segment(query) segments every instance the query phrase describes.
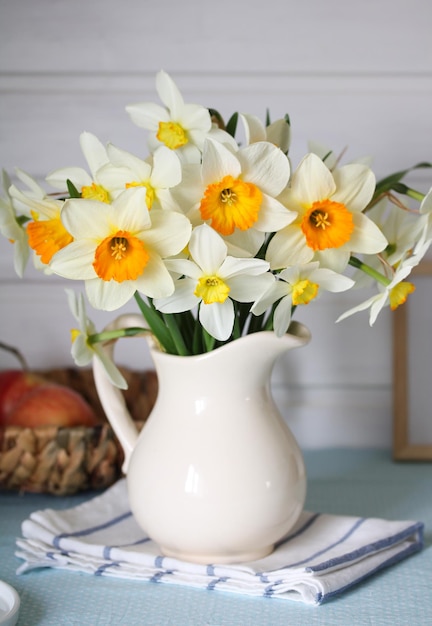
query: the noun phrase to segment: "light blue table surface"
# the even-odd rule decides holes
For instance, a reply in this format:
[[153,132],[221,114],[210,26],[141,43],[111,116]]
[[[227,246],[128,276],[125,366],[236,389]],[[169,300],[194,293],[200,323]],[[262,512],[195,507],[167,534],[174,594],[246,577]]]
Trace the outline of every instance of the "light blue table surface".
[[0,578],[15,587],[21,598],[19,626],[232,626],[312,626],[355,625],[432,626],[432,463],[394,463],[388,450],[331,450],[305,451],[308,479],[307,509],[329,513],[423,521],[425,525],[425,546],[423,551],[379,573],[322,606],[310,606],[289,600],[273,598],[253,598],[217,591],[199,590],[165,584],[126,581],[58,570],[43,569],[17,576],[15,572],[21,561],[14,556],[15,538],[20,535],[20,524],[32,511],[44,508],[69,508],[88,498],[90,494],[61,498],[46,495],[0,493]]

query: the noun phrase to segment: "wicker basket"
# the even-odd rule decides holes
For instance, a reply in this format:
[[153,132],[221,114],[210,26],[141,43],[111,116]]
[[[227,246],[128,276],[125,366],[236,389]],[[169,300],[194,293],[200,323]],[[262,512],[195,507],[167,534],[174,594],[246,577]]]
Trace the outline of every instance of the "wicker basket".
[[[71,387],[79,392],[91,404],[102,423],[95,427],[71,427],[44,426],[33,428],[25,428],[10,426],[0,429],[0,490],[10,490],[26,492],[40,492],[58,495],[69,495],[80,491],[102,489],[114,483],[121,475],[123,453],[116,437],[106,420],[95,389],[92,370],[67,368],[40,372],[43,376],[51,380]],[[149,414],[157,396],[157,380],[154,371],[135,372],[122,368],[122,372],[128,382],[128,389],[124,392],[126,403],[139,429],[143,426],[145,420]]]

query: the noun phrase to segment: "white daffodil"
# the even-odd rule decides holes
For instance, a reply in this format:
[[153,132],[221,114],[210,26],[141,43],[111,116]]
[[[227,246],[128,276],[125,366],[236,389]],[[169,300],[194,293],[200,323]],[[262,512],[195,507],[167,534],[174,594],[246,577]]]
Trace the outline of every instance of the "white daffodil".
[[279,119],[265,127],[258,117],[250,114],[240,114],[239,117],[243,123],[245,132],[247,145],[261,141],[268,141],[281,149],[286,154],[289,149],[291,138],[291,132],[290,125],[287,119]]
[[232,333],[235,316],[233,301],[242,302],[255,302],[274,279],[273,275],[269,272],[269,264],[262,259],[236,258],[227,255],[227,246],[222,238],[204,223],[193,230],[189,245],[191,260],[181,259],[172,260],[167,262],[169,269],[183,277],[175,281],[175,290],[174,295],[154,301],[156,308],[164,313],[173,313],[192,310],[199,305],[199,321],[209,334],[221,341],[227,340]]
[[126,189],[110,204],[84,199],[71,199],[66,201],[61,216],[67,230],[72,234],[74,241],[56,255],[51,262],[51,271],[66,278],[85,281],[87,296],[93,307],[106,310],[116,310],[132,298],[136,290],[151,298],[168,296],[174,289],[173,281],[163,261],[167,257],[177,254],[187,245],[192,227],[186,217],[177,212],[157,210],[148,212],[145,206],[145,187],[137,190]]
[[178,153],[181,158],[189,162],[200,162],[202,146],[206,137],[211,136],[217,140],[232,143],[232,139],[226,132],[219,129],[212,122],[209,110],[201,105],[185,103],[181,93],[172,79],[166,72],[160,71],[156,77],[156,88],[159,96],[164,106],[147,102],[128,105],[125,109],[134,123],[138,126],[150,131],[149,140],[149,146],[152,151],[159,146],[164,145]]
[[23,192],[14,185],[11,186],[9,192],[15,206],[20,208],[25,216],[31,218],[26,227],[28,243],[37,256],[41,267],[48,265],[54,254],[70,243],[73,239],[62,223],[60,216],[64,202],[46,196],[45,191],[29,176],[19,171],[19,178],[29,186],[29,191]]
[[380,229],[383,234],[386,238],[388,243],[382,254],[389,265],[394,266],[413,249],[424,225],[424,221],[416,214],[408,210],[404,210],[384,199],[371,209],[367,214]]
[[351,253],[375,254],[383,250],[388,242],[377,226],[362,212],[372,198],[375,187],[375,177],[369,168],[360,164],[349,164],[337,169],[332,173],[317,155],[310,153],[303,159],[292,177],[291,184],[279,198],[289,209],[296,212],[297,218],[285,228],[276,233],[268,247],[267,257],[273,269],[280,269],[291,265],[304,264],[314,260],[320,261],[320,265],[342,273],[348,263]]
[[98,171],[101,167],[109,162],[106,149],[96,136],[88,132],[83,132],[80,136],[80,146],[89,168],[90,172],[81,167],[76,166],[60,168],[52,172],[46,177],[46,181],[52,186],[63,191],[67,189],[67,180],[70,180],[83,198],[93,199],[108,203],[111,201],[109,191],[105,189],[98,179]]
[[286,333],[290,323],[293,307],[307,304],[316,298],[322,290],[333,292],[341,292],[351,288],[355,284],[352,279],[325,268],[320,268],[317,261],[303,266],[293,266],[282,271],[278,275],[277,279],[253,306],[251,310],[254,315],[261,315],[270,309],[275,302],[279,302],[275,309],[273,321],[274,329],[277,335],[281,336]]
[[80,326],[71,330],[71,335],[72,343],[71,354],[77,366],[85,366],[91,363],[94,357],[98,358],[102,364],[108,377],[114,385],[123,389],[127,388],[127,384],[123,376],[105,351],[99,343],[91,343],[88,337],[97,333],[95,325],[87,316],[84,299],[82,294],[77,295],[73,290],[66,289],[68,303],[73,315]]
[[109,144],[107,151],[111,163],[103,166],[98,172],[98,179],[109,192],[112,197],[116,197],[127,188],[135,188],[144,187],[146,191],[146,205],[149,210],[153,208],[176,209],[178,208],[172,197],[170,190],[181,182],[182,174],[180,161],[176,153],[163,146],[159,147],[149,160],[144,160],[122,149]]
[[226,239],[231,251],[237,250],[236,254],[253,256],[263,243],[265,234],[282,228],[295,219],[296,214],[288,210],[276,198],[287,185],[290,172],[289,161],[281,150],[268,142],[258,142],[235,152],[221,144],[207,139],[204,145],[201,169],[201,184],[191,178],[189,188],[193,183],[197,201],[188,215],[194,225],[205,222]]
[[415,286],[411,282],[403,280],[411,273],[413,268],[419,264],[429,247],[431,242],[429,241],[422,245],[416,244],[415,252],[412,256],[407,255],[406,258],[400,261],[391,279],[386,286],[378,282],[376,283],[380,292],[341,315],[336,321],[338,322],[358,312],[368,309],[370,309],[369,324],[373,325],[384,306],[390,305],[391,310],[395,310],[399,306],[405,303],[409,294],[415,290]]
[[0,232],[5,237],[14,245],[14,267],[17,274],[22,278],[29,256],[29,249],[27,237],[25,230],[18,220],[19,218],[16,213],[9,190],[11,186],[11,181],[6,171],[2,169],[2,186],[4,194],[0,199]]

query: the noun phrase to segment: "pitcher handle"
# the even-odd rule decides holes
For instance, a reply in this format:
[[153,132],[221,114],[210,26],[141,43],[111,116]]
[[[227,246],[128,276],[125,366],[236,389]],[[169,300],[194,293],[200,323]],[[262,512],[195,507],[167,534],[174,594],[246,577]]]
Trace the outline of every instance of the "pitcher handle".
[[[111,426],[119,441],[124,453],[124,461],[122,467],[122,471],[127,474],[131,455],[137,441],[139,432],[137,427],[129,412],[123,395],[120,389],[113,384],[109,379],[101,362],[98,358],[93,357],[93,372],[96,389],[101,403],[107,418]],[[118,330],[133,327],[142,326],[143,320],[142,316],[135,314],[120,315],[103,330],[106,331]],[[101,349],[113,360],[114,347],[118,339],[113,339],[101,344]],[[142,332],[144,336],[149,334]]]

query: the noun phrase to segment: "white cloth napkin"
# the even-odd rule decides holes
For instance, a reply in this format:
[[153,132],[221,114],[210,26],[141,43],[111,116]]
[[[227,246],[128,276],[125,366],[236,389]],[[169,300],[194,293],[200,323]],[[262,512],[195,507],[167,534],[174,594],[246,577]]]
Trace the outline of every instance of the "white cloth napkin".
[[55,567],[81,571],[92,574],[193,586],[209,590],[222,590],[257,596],[270,596],[299,600],[309,604],[320,604],[381,569],[388,566],[421,549],[423,541],[423,524],[419,522],[350,517],[304,512],[293,530],[271,555],[256,561],[232,565],[199,565],[162,556],[157,547],[139,528],[130,512],[125,481],[122,479],[102,494],[76,507],[62,511],[48,509],[34,512],[22,525],[23,538],[17,540],[17,556],[25,561],[16,572],[20,574],[36,568]]

